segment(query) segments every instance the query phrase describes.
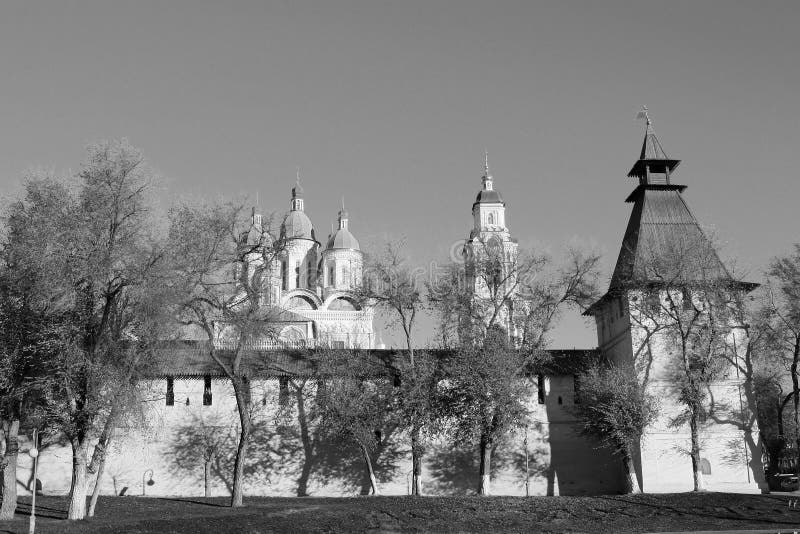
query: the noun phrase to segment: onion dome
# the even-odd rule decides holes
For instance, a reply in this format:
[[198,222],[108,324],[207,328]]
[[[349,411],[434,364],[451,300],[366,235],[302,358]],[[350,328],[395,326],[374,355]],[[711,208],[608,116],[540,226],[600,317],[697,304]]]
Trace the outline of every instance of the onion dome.
[[296,184],[292,189],[291,209],[284,220],[281,226],[281,238],[286,239],[298,238],[315,240],[313,226],[309,218],[304,212],[304,202],[302,196],[303,190],[300,184],[298,175],[298,180]]
[[251,225],[249,229],[240,234],[240,244],[257,245],[261,244],[266,246],[271,244],[271,239],[269,233],[264,231],[262,224],[262,215],[256,212],[256,208],[253,206],[251,217]]
[[313,226],[308,216],[303,211],[291,211],[284,220],[281,229],[281,237],[285,239],[297,238],[314,239]]
[[358,241],[349,230],[348,227],[349,218],[347,212],[343,206],[339,213],[339,228],[329,237],[326,248],[329,249],[350,249],[360,251],[360,246]]

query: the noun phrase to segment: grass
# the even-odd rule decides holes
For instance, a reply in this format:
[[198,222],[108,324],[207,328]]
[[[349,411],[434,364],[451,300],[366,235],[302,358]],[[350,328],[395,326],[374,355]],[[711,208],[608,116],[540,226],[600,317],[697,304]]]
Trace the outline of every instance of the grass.
[[[246,498],[244,508],[232,509],[227,506],[228,499],[112,497],[100,497],[96,518],[75,522],[66,521],[67,498],[63,497],[37,497],[37,532],[66,534],[87,533],[188,533],[193,534],[237,532],[251,534],[273,532],[572,532],[609,533],[739,529],[770,529],[789,533],[800,524],[800,508],[791,507],[790,502],[796,498],[786,495],[750,495],[715,493],[651,494],[630,496],[570,497],[450,497]],[[17,519],[0,523],[0,533],[28,533],[30,499],[21,499]]]

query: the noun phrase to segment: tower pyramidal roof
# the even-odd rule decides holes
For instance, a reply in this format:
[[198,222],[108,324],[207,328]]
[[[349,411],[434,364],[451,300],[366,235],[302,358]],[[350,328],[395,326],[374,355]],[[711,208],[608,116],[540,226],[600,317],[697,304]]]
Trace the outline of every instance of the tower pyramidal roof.
[[[607,294],[587,310],[586,314],[592,314],[596,307],[609,297],[627,288],[639,287],[662,284],[666,282],[695,285],[717,281],[733,281],[732,277],[720,259],[711,241],[702,229],[683,198],[683,192],[687,186],[672,183],[671,173],[681,161],[668,158],[652,127],[651,119],[647,116],[647,126],[640,156],[627,176],[639,178],[639,183],[626,200],[633,206]],[[752,289],[753,284],[745,284]]]

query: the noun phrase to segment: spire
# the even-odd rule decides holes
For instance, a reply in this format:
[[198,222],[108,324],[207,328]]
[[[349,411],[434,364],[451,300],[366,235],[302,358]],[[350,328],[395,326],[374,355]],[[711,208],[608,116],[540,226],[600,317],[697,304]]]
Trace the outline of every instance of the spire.
[[483,190],[489,191],[493,190],[493,178],[490,172],[488,158],[488,150],[485,150],[484,165],[484,173],[482,177]]
[[348,214],[345,208],[344,200],[344,196],[342,196],[341,201],[341,210],[339,211],[339,215],[338,219],[339,223],[339,229],[347,229],[348,223]]
[[653,129],[652,120],[647,107],[643,106],[641,111],[637,115],[637,119],[646,119],[646,129],[639,159],[633,166],[628,174],[629,177],[638,177],[640,184],[647,185],[655,184],[665,185],[670,184],[670,176],[673,170],[680,164],[680,160],[671,159],[666,154]]
[[291,211],[304,211],[303,193],[304,193],[302,186],[300,184],[300,170],[298,166],[296,169],[296,183],[292,190]]

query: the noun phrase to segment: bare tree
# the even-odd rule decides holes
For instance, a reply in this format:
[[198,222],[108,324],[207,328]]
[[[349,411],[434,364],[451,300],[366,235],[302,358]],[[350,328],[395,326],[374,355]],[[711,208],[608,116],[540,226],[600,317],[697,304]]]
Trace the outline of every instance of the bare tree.
[[285,243],[278,239],[270,218],[262,219],[254,213],[251,221],[244,217],[244,208],[231,202],[206,206],[183,206],[172,210],[169,242],[176,274],[177,321],[183,325],[199,328],[207,340],[208,354],[232,385],[237,405],[240,432],[234,469],[231,507],[243,506],[243,476],[253,422],[252,376],[246,360],[247,348],[255,341],[276,339],[278,325],[284,312],[269,302],[269,285]]
[[400,247],[388,242],[381,254],[368,256],[364,283],[354,289],[353,296],[360,305],[374,306],[388,313],[392,324],[399,324],[403,331],[408,358],[407,364],[403,363],[401,388],[398,400],[397,412],[410,434],[412,459],[412,478],[411,495],[422,494],[422,462],[426,446],[426,437],[435,433],[435,425],[438,419],[435,402],[437,383],[435,378],[436,366],[427,352],[419,363],[416,358],[414,334],[418,318],[424,310],[425,301],[415,276],[417,271],[411,267],[403,256]]
[[701,428],[710,418],[714,408],[713,386],[734,371],[730,361],[739,361],[741,354],[729,355],[732,339],[738,339],[740,348],[746,344],[741,316],[742,296],[756,286],[735,279],[722,264],[711,241],[700,233],[695,238],[685,237],[652,250],[637,263],[636,279],[645,281],[626,289],[631,322],[636,330],[633,364],[644,388],[649,382],[656,352],[664,348],[666,378],[676,393],[680,410],[672,417],[671,424],[678,427],[688,424],[690,433],[690,449],[688,453],[692,462],[694,491],[704,490],[701,466]]

